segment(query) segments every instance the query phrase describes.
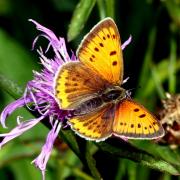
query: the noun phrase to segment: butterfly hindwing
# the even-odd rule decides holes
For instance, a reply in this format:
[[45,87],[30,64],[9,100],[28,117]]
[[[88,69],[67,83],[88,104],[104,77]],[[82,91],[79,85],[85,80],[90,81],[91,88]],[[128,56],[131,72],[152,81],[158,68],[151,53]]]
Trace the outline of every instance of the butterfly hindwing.
[[57,101],[62,109],[73,109],[83,102],[91,98],[95,95],[96,95],[98,91],[103,90],[105,85],[106,86],[108,82],[106,80],[102,80],[99,76],[86,67],[80,62],[71,62],[62,66],[56,78],[55,92],[55,96],[57,100]]
[[118,136],[122,136],[133,139],[156,139],[154,138],[160,137],[164,135],[164,131],[161,125],[155,117],[142,106],[135,102],[129,99],[124,99],[126,100],[122,100],[119,104],[117,104],[114,122],[113,127],[113,131],[114,135]]
[[111,136],[112,132],[112,127],[114,116],[115,110],[114,105],[109,105],[109,104],[95,111],[82,116],[73,117],[73,118],[68,121],[68,122],[73,130],[79,135],[84,138],[90,140],[102,141]]
[[105,79],[112,84],[118,83],[122,84],[123,72],[123,60],[121,47],[120,36],[118,30],[114,21],[110,18],[106,18],[106,19],[97,24],[85,37],[82,41],[77,51],[77,55],[80,61],[85,64],[85,65],[99,74]]

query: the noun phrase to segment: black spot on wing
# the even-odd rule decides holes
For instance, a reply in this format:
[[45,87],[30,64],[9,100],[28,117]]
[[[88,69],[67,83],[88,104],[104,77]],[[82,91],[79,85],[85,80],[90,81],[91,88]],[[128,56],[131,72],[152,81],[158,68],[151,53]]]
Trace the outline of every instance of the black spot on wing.
[[118,53],[115,51],[116,50],[112,51],[108,54],[111,56],[116,55]]
[[143,118],[147,115],[146,114],[143,114],[139,115],[139,118]]
[[112,64],[114,66],[116,66],[117,65],[117,61],[113,61]]
[[93,49],[98,52],[100,50],[96,47]]

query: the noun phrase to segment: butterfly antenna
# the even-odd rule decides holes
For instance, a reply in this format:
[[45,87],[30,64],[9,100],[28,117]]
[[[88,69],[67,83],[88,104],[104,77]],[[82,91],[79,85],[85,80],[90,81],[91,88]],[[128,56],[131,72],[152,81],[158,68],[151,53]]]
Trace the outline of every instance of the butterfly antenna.
[[122,84],[125,84],[129,79],[129,77],[127,77],[127,78],[123,80]]
[[[126,89],[126,93],[127,97],[131,97],[132,92],[131,91],[136,89],[138,88],[132,88],[127,90]],[[140,88],[140,87],[141,86],[137,87]]]

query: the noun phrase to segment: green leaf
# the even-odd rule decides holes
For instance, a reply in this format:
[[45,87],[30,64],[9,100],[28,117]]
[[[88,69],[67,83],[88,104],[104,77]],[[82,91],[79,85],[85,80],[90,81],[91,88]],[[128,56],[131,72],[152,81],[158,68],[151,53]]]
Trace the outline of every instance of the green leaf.
[[[13,141],[9,144],[3,147],[0,152],[0,167],[5,166],[5,165],[10,163],[19,159],[29,158],[33,158],[35,154],[37,154],[41,148],[42,142],[39,143],[35,142],[32,143],[33,140],[29,141],[29,143],[27,138],[25,142],[24,140],[24,144],[21,143],[17,141]],[[31,148],[28,147],[31,146]]]
[[72,41],[74,39],[79,35],[85,24],[95,4],[96,0],[80,0],[80,1],[76,7],[76,9],[74,11],[69,27],[67,35],[68,41]]
[[[169,72],[167,70],[169,66],[169,59],[165,59],[163,60],[156,65],[156,69],[158,74],[155,76],[158,76],[159,80],[159,81],[161,84],[166,80],[167,80],[169,76]],[[150,95],[154,92],[156,87],[154,82],[153,78],[148,78],[148,80],[146,82],[144,87],[143,88],[143,92],[142,94],[142,89],[138,90],[138,94],[137,94],[139,98],[143,99],[147,97],[148,99]],[[180,60],[178,58],[175,68],[176,73],[179,69],[180,71]]]
[[179,175],[180,173],[179,169],[174,165],[154,156],[127,143],[123,143],[120,147],[114,146],[113,145],[106,142],[101,142],[96,144],[104,151],[112,155],[113,156],[129,159],[133,161],[137,162],[150,168],[175,175]]
[[106,16],[109,17],[113,18],[114,20],[115,10],[115,0],[105,0],[106,8]]
[[150,67],[151,67],[151,70],[152,78],[154,81],[155,86],[159,95],[160,99],[164,99],[165,97],[165,92],[160,81],[159,74],[158,74],[156,66],[152,63]]
[[9,94],[15,99],[18,99],[23,93],[23,89],[19,87],[17,83],[12,81],[12,80],[9,79],[4,75],[0,73],[0,85],[1,89],[5,89],[3,90],[5,91]]
[[29,143],[25,142],[23,143],[25,144],[20,143],[17,141],[13,141],[7,145],[3,147],[0,151],[0,167],[5,167],[8,165],[9,165],[13,172],[15,177],[19,180],[21,179],[25,179],[29,180],[34,178],[36,179],[40,179],[41,176],[38,170],[33,166],[32,166],[30,162],[39,151],[40,149],[40,145],[42,145],[42,143],[36,144],[33,139],[33,143],[29,141]]
[[104,19],[106,17],[110,17],[114,19],[115,17],[114,18],[115,12],[115,1],[113,0],[98,0],[97,2],[100,18],[100,19]]
[[180,27],[180,7],[179,3],[180,4],[178,0],[167,0],[163,2],[163,4],[164,2],[170,16],[177,25],[178,26]]
[[19,80],[18,81],[19,84],[25,86],[26,82],[32,78],[32,70],[38,69],[37,68],[37,62],[36,65],[33,61],[33,56],[29,54],[29,52],[24,49],[26,48],[23,47],[16,41],[7,34],[2,30],[0,28],[0,63],[1,61],[0,68],[0,72],[7,76],[9,78],[15,81]]
[[99,15],[101,20],[105,18],[106,16],[106,10],[104,0],[98,0],[97,3],[98,8],[99,12]]
[[[144,59],[141,71],[139,78],[139,83],[138,83],[140,86],[146,84],[148,79],[152,79],[149,77],[150,71],[150,65],[152,64],[153,54],[154,47],[155,43],[156,35],[156,28],[153,28],[151,31],[149,36],[148,45]],[[142,98],[142,90],[140,89],[138,89],[136,93],[136,96],[139,100],[141,96]]]
[[141,149],[146,151],[146,152],[150,153],[154,156],[157,156],[166,161],[177,166],[180,166],[180,155],[178,149],[177,150],[173,150],[168,146],[163,145],[161,146],[156,143],[154,143],[150,141],[144,141],[146,140],[142,141],[132,140],[131,143],[138,148],[142,148]]
[[[29,160],[31,159],[27,159],[25,160],[18,161],[18,160],[13,162],[10,164],[10,168],[12,169],[14,173],[15,179],[22,180],[27,179],[25,180],[40,179],[42,178],[40,171],[33,166],[30,162]],[[48,179],[47,177],[46,179]]]
[[[77,137],[76,137],[72,131],[73,130],[64,130],[66,131],[61,130],[60,134],[63,139],[74,152],[81,160],[83,163],[89,170],[94,178],[98,180],[99,179],[101,179],[101,177],[96,167],[96,163],[90,152],[90,146],[89,142],[84,140],[84,139]],[[76,139],[77,138],[79,139]]]

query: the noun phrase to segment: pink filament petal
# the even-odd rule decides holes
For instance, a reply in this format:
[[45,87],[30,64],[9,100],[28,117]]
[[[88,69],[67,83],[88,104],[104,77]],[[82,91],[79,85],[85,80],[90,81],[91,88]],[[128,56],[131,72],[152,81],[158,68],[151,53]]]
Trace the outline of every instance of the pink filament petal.
[[[18,108],[19,108],[25,105],[25,101],[23,97],[11,103],[7,106],[5,107],[0,116],[0,123],[2,124],[3,128],[7,128],[5,124],[6,119],[12,112]],[[31,100],[27,98],[26,101],[26,103],[29,103],[30,101]]]
[[0,137],[5,137],[0,144],[0,148],[5,144],[11,140],[19,136],[25,132],[30,129],[38,123],[45,117],[43,116],[40,117],[36,119],[33,119],[25,121],[21,123],[13,129],[8,133],[0,134]]
[[36,167],[37,167],[41,170],[42,174],[43,180],[45,179],[45,172],[47,163],[51,154],[54,142],[57,137],[62,125],[62,123],[61,123],[57,120],[56,120],[51,131],[48,134],[47,139],[46,137],[46,142],[42,148],[41,152],[37,158],[32,161],[32,163],[34,163]]
[[35,20],[29,19],[29,21],[34,23],[36,26],[36,27],[38,30],[43,32],[49,36],[45,37],[50,41],[55,40],[53,41],[58,42],[58,39],[53,32],[49,29],[41,25],[37,22]]
[[37,41],[39,37],[40,36],[42,36],[49,40],[49,44],[47,50],[45,51],[48,51],[50,45],[52,45],[53,48],[57,50],[61,47],[62,43],[51,30],[41,25],[37,22],[31,19],[29,19],[29,21],[34,23],[35,24],[37,29],[42,32],[45,33],[36,37],[33,43],[33,48],[34,46]]
[[124,50],[125,49],[127,45],[129,45],[132,39],[132,38],[131,34],[128,39],[128,40],[125,41],[121,46],[122,50]]
[[[66,46],[64,38],[60,38],[58,39],[54,33],[49,29],[41,25],[35,21],[31,19],[29,19],[29,21],[34,23],[35,24],[37,29],[45,34],[41,34],[35,38],[34,42],[33,43],[33,48],[35,44],[36,43],[38,38],[39,38],[39,36],[42,36],[49,40],[49,44],[46,51],[48,51],[49,47],[52,46],[57,57],[60,61],[62,61],[67,62],[71,60],[66,48]],[[61,58],[62,56],[63,58],[63,59]]]

